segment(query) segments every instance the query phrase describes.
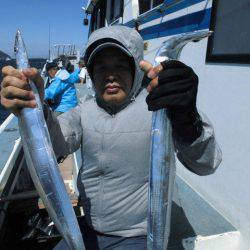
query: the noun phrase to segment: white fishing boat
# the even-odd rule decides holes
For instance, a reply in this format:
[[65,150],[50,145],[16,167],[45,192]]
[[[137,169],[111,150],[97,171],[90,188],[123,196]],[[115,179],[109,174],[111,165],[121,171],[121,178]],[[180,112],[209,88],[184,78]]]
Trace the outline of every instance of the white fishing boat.
[[50,59],[51,61],[54,60],[58,59],[63,56],[64,57],[65,57],[74,65],[75,65],[79,62],[80,56],[80,50],[76,48],[76,45],[74,44],[54,44],[52,50],[51,49]]
[[[249,16],[250,4],[249,0],[164,0],[91,0],[85,8],[86,14],[90,16],[89,33],[104,26],[121,24],[136,28],[144,38],[145,58],[153,63],[154,55],[162,42],[175,35],[190,31],[211,29],[215,32],[213,36],[198,43],[190,43],[183,50],[180,60],[191,66],[198,75],[200,80],[198,98],[198,106],[212,121],[223,155],[223,160],[217,171],[209,176],[198,176],[188,171],[178,162],[176,182],[173,203],[169,249],[222,250],[248,250],[250,243],[250,194],[248,187],[250,180],[250,172],[248,168],[250,147],[248,126],[250,114],[249,84],[250,74],[249,68],[250,58],[250,51]],[[30,244],[45,249],[50,249],[60,236],[55,233],[48,232],[51,228],[44,222],[43,227],[36,224],[37,237],[30,237],[35,228],[29,227],[31,217],[39,211],[45,211],[40,203],[38,206],[38,198],[27,170],[18,131],[17,119],[11,114],[0,127],[0,197],[6,197],[0,201],[0,238],[1,246],[14,246],[20,247],[3,249],[21,249],[20,244],[26,247]],[[81,161],[81,155],[77,152],[66,164],[72,168],[66,168],[65,181],[72,195],[72,203],[77,195],[76,180]],[[20,227],[14,226],[17,219],[20,223]],[[61,167],[65,170],[65,165]],[[81,94],[81,85],[79,89]]]

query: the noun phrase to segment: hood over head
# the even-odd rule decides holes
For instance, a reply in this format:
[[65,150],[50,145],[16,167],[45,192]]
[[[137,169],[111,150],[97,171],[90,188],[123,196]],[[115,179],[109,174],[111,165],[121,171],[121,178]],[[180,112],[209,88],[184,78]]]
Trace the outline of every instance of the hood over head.
[[[96,96],[96,100],[98,105],[106,110],[109,114],[114,114],[118,112],[124,108],[132,101],[133,101],[140,91],[144,74],[144,72],[140,69],[139,64],[140,61],[143,60],[143,52],[144,48],[143,44],[143,40],[138,32],[134,29],[119,25],[115,25],[98,29],[90,35],[86,48],[84,59],[88,71],[91,79],[93,80],[92,72],[91,72],[93,60],[94,56],[101,50],[108,47],[114,47],[118,48],[123,52],[134,59],[134,70],[135,68],[134,77],[134,81],[131,89],[127,97],[121,104],[117,105],[112,105],[107,103],[100,97]],[[93,82],[94,88],[96,84]]]

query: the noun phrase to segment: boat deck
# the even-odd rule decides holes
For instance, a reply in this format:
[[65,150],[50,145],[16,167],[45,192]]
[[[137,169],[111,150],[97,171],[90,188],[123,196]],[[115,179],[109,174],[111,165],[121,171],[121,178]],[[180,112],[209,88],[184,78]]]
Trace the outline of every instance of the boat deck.
[[[71,154],[61,163],[59,165],[60,172],[63,178],[65,185],[73,207],[77,206],[78,202],[78,196],[76,192],[75,191],[73,181],[74,183],[73,174],[74,162],[73,155]],[[40,209],[44,209],[45,208],[43,202],[39,198],[38,205]]]
[[189,241],[192,241],[198,236],[207,237],[217,235],[222,235],[226,233],[235,232],[236,230],[229,221],[228,221],[209,204],[183,180],[180,177],[176,176],[176,179],[172,206],[171,227],[169,246],[168,250],[176,250],[183,249],[183,239],[193,239]]

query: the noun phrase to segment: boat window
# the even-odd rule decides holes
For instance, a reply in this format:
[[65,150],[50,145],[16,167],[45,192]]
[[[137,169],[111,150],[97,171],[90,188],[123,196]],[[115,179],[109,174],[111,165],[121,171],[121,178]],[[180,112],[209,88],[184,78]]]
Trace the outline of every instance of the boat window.
[[139,14],[142,14],[159,5],[163,3],[165,1],[163,0],[139,0]]
[[240,63],[250,63],[250,28],[249,30],[250,24],[249,14],[250,12],[250,0],[213,0],[212,13],[210,29],[214,31],[214,35],[209,38],[207,54],[206,62],[210,62]]
[[105,1],[102,1],[94,7],[93,12],[91,16],[91,32],[93,32],[95,30],[105,26],[105,19],[106,5]]
[[163,0],[153,0],[153,7],[155,7],[163,3],[165,1]]
[[101,11],[98,7],[96,15],[96,29],[100,28],[101,24]]
[[112,23],[113,22],[119,18],[123,16],[123,10],[124,2],[120,0],[108,0],[107,3],[108,6],[110,6],[110,11],[108,16],[107,17],[108,24]]
[[113,18],[115,19],[119,18],[121,13],[120,14],[121,8],[121,1],[119,0],[114,0],[114,7]]
[[150,1],[146,0],[139,0],[139,14],[141,14],[148,11],[149,9],[150,11]]

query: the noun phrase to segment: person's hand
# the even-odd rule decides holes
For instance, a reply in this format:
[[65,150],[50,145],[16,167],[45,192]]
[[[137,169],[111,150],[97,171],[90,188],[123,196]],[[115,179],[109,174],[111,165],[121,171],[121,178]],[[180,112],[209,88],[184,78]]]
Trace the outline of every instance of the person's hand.
[[196,107],[196,101],[198,85],[198,77],[191,68],[182,63],[178,61],[172,61],[164,62],[155,67],[153,67],[149,62],[143,61],[140,64],[140,65],[147,75],[148,78],[153,79],[150,83],[147,88],[149,94],[146,100],[148,107],[149,111],[155,111],[161,109],[166,108],[170,111],[179,112],[187,112]]
[[4,77],[1,85],[1,89],[0,93],[1,97],[1,104],[7,109],[8,109],[16,115],[18,115],[21,109],[25,107],[32,108],[36,107],[35,96],[28,83],[29,80],[34,82],[38,89],[41,100],[43,100],[44,94],[44,82],[39,73],[37,69],[33,68],[27,69],[20,71],[10,66],[7,66],[2,69],[2,73]]
[[140,64],[141,68],[151,80],[147,88],[149,94],[146,99],[149,111],[156,111],[160,109],[166,108],[173,127],[173,130],[185,137],[183,133],[188,127],[192,135],[190,128],[195,129],[195,135],[191,136],[192,138],[200,136],[202,130],[200,118],[196,108],[196,104],[198,85],[198,77],[191,68],[178,61],[165,61],[154,68],[148,61],[141,61]]

